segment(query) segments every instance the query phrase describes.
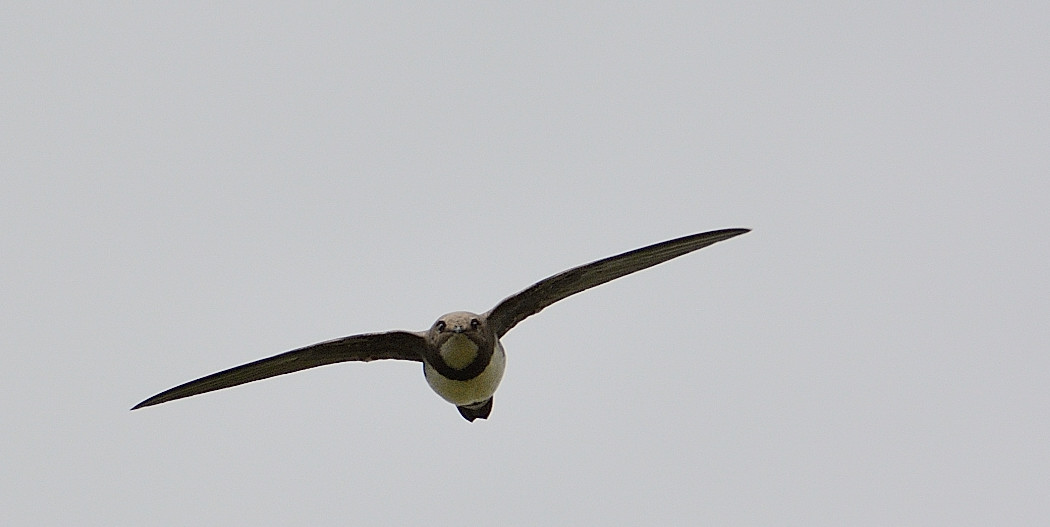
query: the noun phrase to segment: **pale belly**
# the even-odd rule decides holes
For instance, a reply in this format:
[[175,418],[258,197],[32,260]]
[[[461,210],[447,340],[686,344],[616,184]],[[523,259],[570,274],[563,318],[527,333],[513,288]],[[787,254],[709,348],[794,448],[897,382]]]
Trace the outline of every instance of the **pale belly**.
[[468,405],[486,400],[494,394],[501,380],[505,367],[505,353],[501,344],[497,340],[495,352],[485,370],[475,378],[463,381],[449,379],[443,376],[430,366],[424,363],[424,374],[429,385],[437,394],[447,401],[458,406]]

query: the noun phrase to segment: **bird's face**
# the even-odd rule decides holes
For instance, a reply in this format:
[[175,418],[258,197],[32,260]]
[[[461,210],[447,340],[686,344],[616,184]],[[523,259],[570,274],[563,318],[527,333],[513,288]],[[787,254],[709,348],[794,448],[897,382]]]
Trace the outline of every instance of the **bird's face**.
[[428,344],[434,349],[441,349],[450,339],[461,342],[469,341],[483,349],[490,349],[494,345],[495,337],[481,316],[470,312],[454,312],[441,316],[431,327],[427,333]]

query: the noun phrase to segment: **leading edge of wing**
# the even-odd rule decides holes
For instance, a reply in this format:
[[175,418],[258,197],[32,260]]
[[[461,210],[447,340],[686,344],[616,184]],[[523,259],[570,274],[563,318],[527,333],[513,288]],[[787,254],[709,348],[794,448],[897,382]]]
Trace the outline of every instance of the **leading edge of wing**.
[[747,228],[732,228],[700,233],[654,244],[579,266],[546,278],[503,300],[486,314],[487,319],[497,336],[501,337],[518,323],[548,306],[569,296],[615,279],[647,268],[724,240],[749,232]]
[[392,331],[354,335],[310,345],[219,372],[182,384],[153,396],[134,406],[132,410],[280,375],[334,363],[350,361],[368,361],[386,359],[408,360],[421,362],[425,341],[421,334],[407,331]]

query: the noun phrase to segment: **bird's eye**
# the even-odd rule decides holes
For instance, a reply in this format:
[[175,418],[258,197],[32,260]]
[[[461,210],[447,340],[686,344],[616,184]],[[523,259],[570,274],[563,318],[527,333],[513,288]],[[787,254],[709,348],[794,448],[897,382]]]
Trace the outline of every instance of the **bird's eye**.
[[475,330],[479,328],[480,326],[480,321],[476,318],[471,320],[471,328]]
[[445,330],[446,328],[446,323],[443,321],[440,321],[436,322],[435,327],[439,332]]

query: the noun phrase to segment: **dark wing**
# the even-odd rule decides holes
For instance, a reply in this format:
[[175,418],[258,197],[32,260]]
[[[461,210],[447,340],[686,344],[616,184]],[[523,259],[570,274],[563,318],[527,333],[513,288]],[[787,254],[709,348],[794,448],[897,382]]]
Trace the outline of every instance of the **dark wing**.
[[384,359],[396,359],[422,362],[425,340],[421,334],[403,331],[392,331],[384,333],[361,334],[327,341],[290,351],[203,377],[172,388],[147,399],[136,405],[132,410],[271,377],[334,363],[349,361],[368,361]]
[[637,271],[641,270],[721,241],[746,233],[751,230],[738,228],[701,233],[655,244],[573,268],[538,282],[522,291],[503,300],[486,314],[488,323],[499,338],[521,321],[548,306],[569,296]]

